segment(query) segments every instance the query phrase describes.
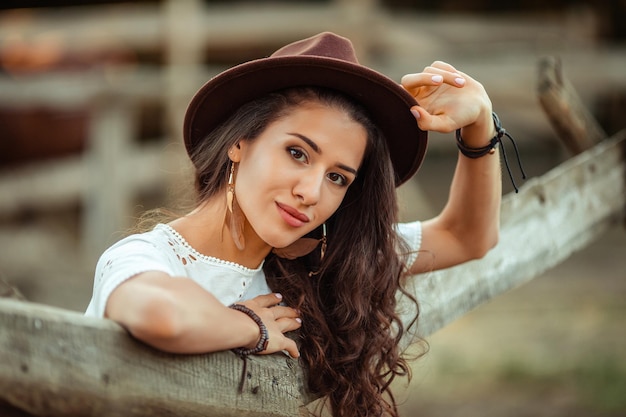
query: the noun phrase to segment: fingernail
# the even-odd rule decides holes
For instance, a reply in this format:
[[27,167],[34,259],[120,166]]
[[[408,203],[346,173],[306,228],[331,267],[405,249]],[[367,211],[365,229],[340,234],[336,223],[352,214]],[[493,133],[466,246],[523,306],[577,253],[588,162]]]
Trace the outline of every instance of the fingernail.
[[295,319],[298,323],[302,323],[302,319],[298,318]]
[[282,299],[283,298],[282,294],[278,293],[275,293],[275,295],[278,299]]
[[439,75],[436,75],[432,76],[432,81],[436,83],[439,83],[443,81],[443,76]]
[[412,114],[413,114],[415,118],[419,120],[420,118],[421,117],[419,112],[413,109],[410,110]]
[[455,83],[459,85],[464,85],[465,83],[465,79],[460,77],[456,77],[458,78],[455,78]]

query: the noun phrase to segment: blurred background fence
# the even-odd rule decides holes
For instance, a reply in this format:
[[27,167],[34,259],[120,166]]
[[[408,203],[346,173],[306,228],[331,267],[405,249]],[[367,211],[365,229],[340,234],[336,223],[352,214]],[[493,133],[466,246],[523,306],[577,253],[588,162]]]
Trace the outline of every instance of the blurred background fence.
[[[161,206],[174,206],[187,197],[187,164],[181,140],[182,117],[191,96],[209,77],[234,64],[267,55],[283,44],[327,29],[353,39],[362,62],[399,80],[403,74],[419,70],[435,60],[445,60],[484,83],[507,130],[517,138],[530,176],[540,175],[568,157],[536,101],[537,60],[546,55],[558,55],[570,80],[609,136],[626,126],[625,1],[520,1],[503,3],[488,0],[427,2],[394,0],[274,1],[232,1],[164,0],[127,2],[83,1],[31,2],[3,2],[0,19],[0,274],[31,300],[82,312],[90,297],[93,270],[98,254],[127,230],[141,210]],[[618,415],[626,410],[626,358],[623,326],[615,328],[617,318],[624,316],[626,287],[625,235],[617,230],[562,269],[481,309],[433,337],[430,358],[416,365],[417,388],[413,383],[406,408],[424,410],[424,415],[471,415],[475,407],[487,415],[490,405],[505,397],[498,415],[566,415],[577,409],[595,415]],[[400,190],[404,219],[427,218],[443,206],[457,151],[451,140],[432,134],[427,161],[419,175]],[[546,325],[541,307],[554,314],[554,326],[571,328],[570,323],[591,322],[588,339],[551,339],[536,331]],[[538,342],[542,356],[558,362],[559,351],[585,347],[561,365],[527,361]],[[499,396],[495,391],[503,376],[524,383]],[[561,383],[565,371],[572,381],[579,377],[594,382],[593,387]],[[489,351],[513,352],[516,356],[493,362]],[[568,298],[565,289],[588,294],[584,303]],[[492,343],[489,334],[510,334],[510,338]],[[518,327],[519,320],[538,321],[537,327]],[[599,334],[605,351],[590,343]],[[546,306],[534,308],[529,300],[545,300]],[[600,358],[598,367],[576,366]],[[503,318],[500,328],[493,323],[494,314]],[[556,335],[555,327],[547,327],[546,334]],[[526,357],[516,349],[526,345]],[[480,382],[463,386],[463,379]],[[546,405],[538,413],[537,403]]]

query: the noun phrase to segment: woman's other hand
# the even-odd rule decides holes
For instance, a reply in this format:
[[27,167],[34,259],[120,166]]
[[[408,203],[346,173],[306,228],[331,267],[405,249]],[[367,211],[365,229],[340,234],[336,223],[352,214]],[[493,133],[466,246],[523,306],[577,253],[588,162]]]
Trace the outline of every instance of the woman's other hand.
[[451,65],[440,61],[436,61],[419,73],[407,74],[402,79],[401,84],[420,104],[411,109],[417,120],[418,125],[422,130],[435,131],[443,133],[453,132],[457,129],[470,128],[471,132],[462,136],[468,145],[472,147],[472,139],[475,137],[482,141],[475,146],[484,146],[485,138],[493,137],[492,109],[492,104],[482,84],[463,72],[459,71]]
[[[297,310],[289,307],[279,305],[282,301],[282,297],[280,294],[272,293],[271,294],[261,295],[241,303],[255,312],[261,319],[268,331],[269,337],[269,342],[267,348],[259,354],[269,354],[285,350],[290,356],[295,358],[299,357],[299,352],[295,341],[285,336],[284,333],[298,329],[301,325],[301,321]],[[256,345],[258,338],[255,342],[246,347],[250,348]]]

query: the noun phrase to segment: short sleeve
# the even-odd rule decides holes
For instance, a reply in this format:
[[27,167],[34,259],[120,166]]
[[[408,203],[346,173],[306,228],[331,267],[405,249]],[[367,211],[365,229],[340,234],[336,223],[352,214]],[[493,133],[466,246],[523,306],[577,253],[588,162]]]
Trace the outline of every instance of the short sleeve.
[[103,317],[108,298],[115,288],[128,279],[140,273],[150,271],[160,271],[174,276],[173,269],[163,252],[151,242],[138,235],[134,235],[126,238],[112,246],[102,254],[96,266],[92,298],[84,315],[95,317]]
[[405,256],[405,261],[408,267],[412,266],[417,258],[422,242],[422,225],[421,221],[416,221],[414,222],[397,224],[397,231],[399,235],[405,242],[408,247],[409,251],[408,253],[400,253],[401,256]]

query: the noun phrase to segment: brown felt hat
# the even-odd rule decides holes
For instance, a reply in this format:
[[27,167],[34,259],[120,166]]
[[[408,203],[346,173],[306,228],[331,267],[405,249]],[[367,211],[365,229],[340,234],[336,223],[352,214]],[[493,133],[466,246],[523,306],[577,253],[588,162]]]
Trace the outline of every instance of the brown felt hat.
[[227,119],[234,111],[244,104],[272,92],[290,87],[311,86],[330,88],[341,92],[364,105],[375,123],[385,135],[396,175],[396,186],[402,184],[414,175],[420,166],[427,148],[427,133],[419,128],[409,108],[418,103],[407,91],[394,81],[378,72],[359,64],[352,43],[348,39],[329,32],[324,32],[309,38],[292,43],[274,52],[270,57],[254,60],[238,65],[219,74],[202,86],[192,99],[186,113],[184,123],[184,139],[187,152],[191,153],[206,135]]

